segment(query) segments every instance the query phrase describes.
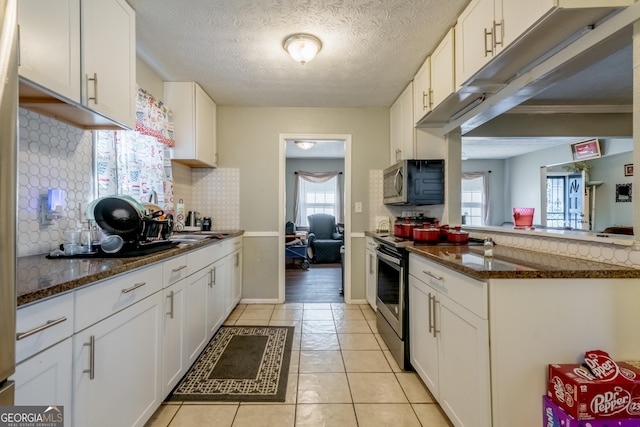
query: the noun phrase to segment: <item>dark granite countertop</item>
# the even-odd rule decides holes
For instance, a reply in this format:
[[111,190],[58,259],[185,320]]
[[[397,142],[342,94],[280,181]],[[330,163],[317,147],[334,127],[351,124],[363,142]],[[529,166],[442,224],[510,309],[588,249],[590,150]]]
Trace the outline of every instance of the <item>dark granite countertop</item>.
[[459,272],[477,279],[520,279],[543,278],[640,278],[640,269],[574,258],[498,245],[494,247],[494,257],[486,260],[483,255],[483,248],[479,246],[449,245],[417,245],[407,248],[409,252],[422,256]]
[[61,293],[73,290],[82,286],[139,268],[157,262],[235,237],[242,235],[244,231],[238,230],[223,232],[228,235],[221,239],[206,239],[190,245],[184,245],[143,256],[127,258],[70,258],[48,259],[45,254],[17,258],[17,306],[31,303]]

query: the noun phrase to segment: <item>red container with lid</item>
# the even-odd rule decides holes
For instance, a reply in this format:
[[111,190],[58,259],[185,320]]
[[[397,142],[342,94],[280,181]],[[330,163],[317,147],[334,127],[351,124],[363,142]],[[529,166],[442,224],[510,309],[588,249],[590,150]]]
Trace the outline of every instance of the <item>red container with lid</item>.
[[419,242],[438,242],[440,238],[440,233],[439,229],[435,228],[414,228],[413,233],[413,237],[414,241]]
[[465,231],[462,231],[460,226],[456,226],[452,231],[450,228],[447,234],[447,241],[454,243],[467,243],[469,239],[469,233]]

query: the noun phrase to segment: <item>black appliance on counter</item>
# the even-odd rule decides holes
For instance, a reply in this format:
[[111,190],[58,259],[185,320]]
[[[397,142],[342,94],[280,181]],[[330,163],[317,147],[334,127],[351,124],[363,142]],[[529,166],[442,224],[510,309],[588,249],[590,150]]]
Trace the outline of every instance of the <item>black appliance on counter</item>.
[[445,188],[444,171],[444,160],[403,160],[383,170],[383,203],[389,205],[410,205],[414,206],[425,205],[435,205],[444,204],[444,192]]

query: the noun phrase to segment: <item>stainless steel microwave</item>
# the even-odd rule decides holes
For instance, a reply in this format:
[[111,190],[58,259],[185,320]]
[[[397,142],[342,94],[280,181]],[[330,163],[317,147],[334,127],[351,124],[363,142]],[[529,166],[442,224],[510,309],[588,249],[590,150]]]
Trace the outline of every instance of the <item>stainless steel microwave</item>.
[[386,205],[410,205],[415,206],[444,204],[444,160],[402,160],[384,170],[383,200]]

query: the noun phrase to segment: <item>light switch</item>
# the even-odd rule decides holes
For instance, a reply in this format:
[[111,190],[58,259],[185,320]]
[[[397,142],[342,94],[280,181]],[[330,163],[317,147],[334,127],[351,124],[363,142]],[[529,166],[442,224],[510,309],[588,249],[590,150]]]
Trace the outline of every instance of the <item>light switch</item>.
[[355,212],[358,213],[362,213],[362,202],[355,202]]

